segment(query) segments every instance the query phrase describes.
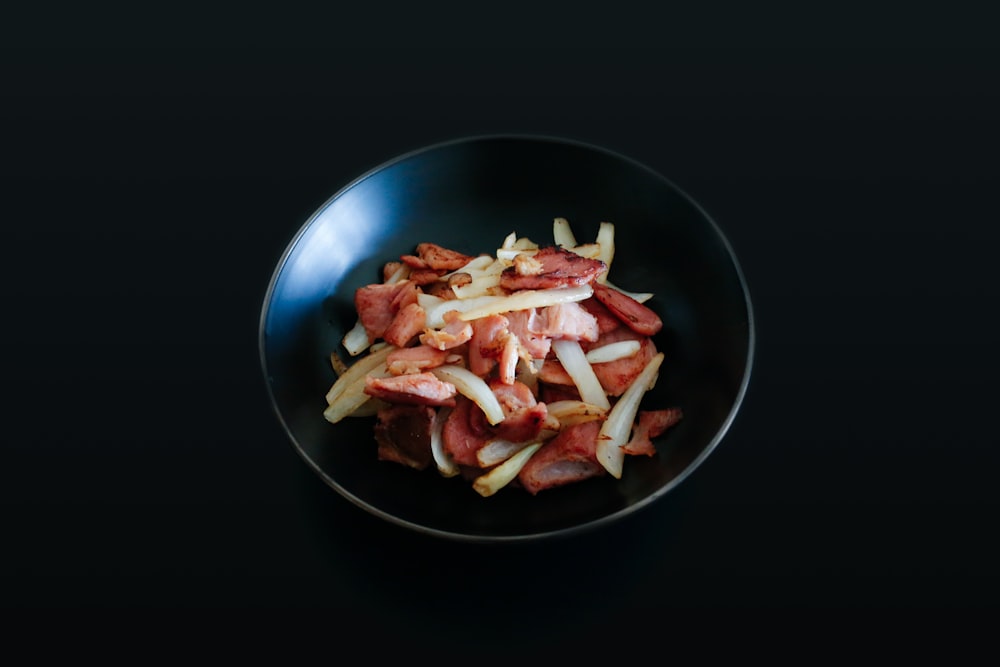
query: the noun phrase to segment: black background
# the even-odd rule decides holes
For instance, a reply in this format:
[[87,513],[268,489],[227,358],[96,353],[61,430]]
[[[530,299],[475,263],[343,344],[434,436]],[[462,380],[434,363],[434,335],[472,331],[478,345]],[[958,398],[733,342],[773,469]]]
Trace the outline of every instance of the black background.
[[[401,645],[428,646],[440,641],[472,654],[481,644],[502,657],[593,640],[601,632],[628,646],[690,613],[792,609],[945,618],[951,610],[996,611],[1000,593],[998,509],[996,266],[1000,59],[980,21],[949,22],[927,12],[923,33],[894,15],[837,23],[802,18],[806,29],[745,33],[734,15],[726,33],[699,43],[675,20],[670,35],[639,19],[632,33],[611,25],[606,34],[556,19],[517,34],[471,21],[466,30],[408,30],[409,15],[361,34],[344,18],[319,21],[307,38],[290,29],[273,41],[255,37],[239,19],[191,23],[183,40],[151,17],[103,42],[74,32],[72,15],[35,43],[16,32],[0,53],[3,187],[4,428],[0,469],[0,602],[6,609],[312,609],[338,613],[370,628],[390,628]],[[326,487],[297,456],[270,408],[257,354],[258,319],[268,280],[287,243],[314,210],[357,175],[400,153],[446,139],[493,132],[541,133],[596,143],[637,159],[679,184],[715,218],[737,253],[752,293],[758,338],[750,389],[732,429],[710,459],[668,497],[616,526],[567,540],[516,546],[461,545],[413,534],[369,516]]]

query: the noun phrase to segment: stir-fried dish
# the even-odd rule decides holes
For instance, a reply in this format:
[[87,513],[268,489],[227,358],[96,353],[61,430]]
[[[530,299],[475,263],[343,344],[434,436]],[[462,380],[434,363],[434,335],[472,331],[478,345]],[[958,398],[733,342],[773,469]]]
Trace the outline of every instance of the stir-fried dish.
[[653,294],[628,292],[608,280],[614,254],[614,224],[602,221],[594,243],[578,243],[565,217],[554,219],[552,243],[541,245],[511,232],[493,252],[472,256],[429,242],[418,243],[414,252],[384,263],[382,281],[357,288],[354,298],[358,319],[342,340],[343,349],[356,361],[349,364],[335,351],[330,360],[338,377],[327,393],[324,417],[333,424],[350,417],[374,417],[373,436],[377,459],[468,480],[479,495],[488,496],[509,485],[532,493],[605,475],[621,479],[625,456],[656,456],[654,440],[683,418],[679,406],[640,410],[644,395],[656,383],[664,358],[652,339],[664,326],[658,314],[645,304]]

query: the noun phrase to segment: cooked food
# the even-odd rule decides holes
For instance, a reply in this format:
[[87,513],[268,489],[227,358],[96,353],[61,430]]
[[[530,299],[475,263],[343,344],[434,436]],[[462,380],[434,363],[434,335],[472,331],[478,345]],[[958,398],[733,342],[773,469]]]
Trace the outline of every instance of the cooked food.
[[441,476],[463,478],[484,498],[510,486],[531,494],[604,475],[621,479],[626,456],[656,456],[655,441],[683,417],[680,406],[640,409],[646,393],[654,386],[665,360],[652,338],[664,327],[661,317],[646,304],[652,293],[626,291],[607,281],[614,253],[614,224],[602,221],[594,243],[579,244],[566,218],[553,220],[553,243],[543,246],[511,232],[494,252],[471,256],[431,242],[418,243],[413,252],[385,262],[381,282],[360,286],[353,295],[358,319],[341,341],[353,364],[332,352],[330,358],[338,377],[328,391],[324,417],[333,424],[350,417],[374,418],[373,437],[377,459],[422,471],[435,468]]

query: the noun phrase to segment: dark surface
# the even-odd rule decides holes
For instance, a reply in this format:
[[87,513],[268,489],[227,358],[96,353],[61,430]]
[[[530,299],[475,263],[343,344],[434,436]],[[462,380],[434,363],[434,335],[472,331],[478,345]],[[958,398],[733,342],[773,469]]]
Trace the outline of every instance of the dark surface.
[[[442,624],[458,650],[481,646],[484,626],[514,633],[512,618],[546,632],[515,634],[490,649],[510,656],[602,631],[623,639],[633,627],[660,628],[670,612],[789,608],[918,611],[935,620],[954,608],[997,609],[1000,445],[995,432],[998,206],[998,57],[984,48],[587,49],[565,43],[549,50],[343,49],[328,52],[7,50],[0,53],[3,185],[4,423],[0,469],[0,603],[5,608],[318,608],[343,612],[365,627],[392,628],[400,644],[424,644]],[[726,438],[704,465],[661,502],[605,530],[552,544],[504,546],[458,544],[412,533],[365,513],[334,492],[298,457],[270,408],[256,348],[260,307],[272,270],[289,240],[313,211],[357,175],[400,153],[453,137],[492,132],[537,132],[588,141],[634,157],[671,179],[703,205],[731,240],[753,293],[758,337],[753,378],[741,411]]]
[[[276,409],[297,450],[329,485],[364,509],[401,526],[450,539],[481,542],[511,542],[571,535],[612,523],[652,503],[684,481],[718,445],[738,411],[751,374],[754,340],[751,298],[737,261],[722,232],[701,208],[667,179],[626,157],[589,144],[536,135],[488,135],[443,142],[399,156],[356,179],[319,208],[293,240],[277,265],[262,310],[261,356],[263,369]],[[426,239],[468,255],[494,254],[509,233],[552,245],[554,217],[567,217],[579,243],[596,240],[600,221],[614,222],[614,256],[608,278],[625,289],[656,292],[646,304],[666,322],[651,341],[665,356],[655,387],[643,397],[643,409],[681,407],[686,418],[657,443],[657,457],[631,457],[619,480],[610,476],[535,496],[522,492],[495,494],[487,501],[471,493],[471,480],[449,479],[379,462],[373,437],[374,418],[325,421],[323,397],[336,379],[330,364],[331,351],[351,360],[340,342],[359,317],[354,305],[354,290],[382,279],[384,263],[412,253]]]

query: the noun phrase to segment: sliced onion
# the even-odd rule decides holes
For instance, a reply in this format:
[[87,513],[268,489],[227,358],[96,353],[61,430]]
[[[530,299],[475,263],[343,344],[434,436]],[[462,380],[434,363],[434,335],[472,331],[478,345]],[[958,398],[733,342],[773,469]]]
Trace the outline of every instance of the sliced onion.
[[588,362],[592,364],[597,363],[604,363],[632,356],[639,351],[641,345],[638,340],[623,340],[590,349],[585,356]]
[[432,427],[431,436],[431,447],[432,455],[438,470],[443,477],[454,477],[460,473],[460,469],[449,454],[444,450],[442,434],[445,422],[450,414],[451,408],[446,406],[440,408],[436,413]]
[[642,398],[655,381],[664,357],[664,353],[660,352],[653,356],[633,382],[625,391],[610,411],[599,432],[596,456],[601,465],[616,479],[621,479],[625,451],[621,448],[628,440]]
[[553,339],[552,344],[552,349],[565,370],[573,381],[583,401],[597,406],[606,410],[611,407],[605,391],[599,381],[585,355],[578,341],[567,339]]
[[367,331],[362,324],[359,318],[355,324],[345,335],[342,340],[343,345],[350,355],[355,357],[362,353],[369,346],[370,342]]
[[606,264],[607,269],[598,276],[597,280],[602,283],[606,283],[608,273],[611,266],[615,251],[615,228],[613,224],[609,222],[601,222],[599,228],[596,238],[596,242],[600,248],[600,252],[598,258]]
[[[533,308],[539,308],[556,304],[580,301],[590,297],[593,293],[592,285],[586,284],[578,286],[537,290],[522,290],[509,295],[476,297],[460,301],[460,318],[467,321],[477,319],[491,315]],[[428,322],[432,314],[428,312]]]
[[364,392],[366,384],[365,377],[386,377],[390,374],[385,367],[384,358],[382,364],[371,370],[345,387],[329,404],[322,414],[330,423],[336,423],[345,418],[352,415],[366,404],[372,397]]
[[454,384],[458,392],[475,402],[483,411],[489,423],[494,425],[502,421],[506,417],[496,396],[484,380],[467,369],[456,365],[444,365],[429,370],[440,379]]
[[540,441],[528,445],[485,474],[480,476],[474,480],[473,487],[481,496],[487,497],[492,495],[512,481],[535,452],[543,445]]
[[508,458],[533,442],[529,441],[525,442],[514,442],[504,439],[497,438],[490,441],[478,449],[475,455],[480,466],[484,468],[489,468],[508,459]]
[[391,351],[397,348],[389,345],[359,359],[342,373],[327,392],[326,397],[328,405],[333,403],[346,389],[360,380],[363,384],[364,377],[381,366],[384,368],[386,358]]
[[574,235],[567,219],[560,217],[556,217],[553,223],[553,239],[555,244],[567,249],[577,246],[577,241]]
[[552,402],[546,404],[547,414],[555,418],[559,423],[561,427],[604,418],[609,410],[599,406],[579,400],[566,399]]

